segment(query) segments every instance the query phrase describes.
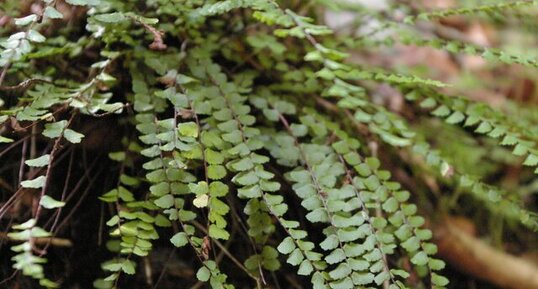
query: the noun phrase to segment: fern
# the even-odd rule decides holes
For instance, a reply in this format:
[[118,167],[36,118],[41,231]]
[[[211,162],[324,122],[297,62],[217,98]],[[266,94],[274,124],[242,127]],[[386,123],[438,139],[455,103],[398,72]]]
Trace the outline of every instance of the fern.
[[409,16],[403,21],[407,23],[412,23],[418,20],[433,20],[437,18],[443,18],[456,15],[466,15],[480,13],[480,12],[489,13],[497,11],[499,12],[503,11],[507,9],[514,9],[521,8],[527,6],[536,5],[538,2],[531,0],[525,0],[521,1],[515,1],[504,3],[493,4],[467,8],[462,8],[442,10],[441,11],[425,12],[421,13],[416,16]]
[[[113,148],[101,148],[111,161],[110,182],[102,181],[99,200],[107,204],[108,258],[100,260],[102,272],[94,283],[94,288],[121,288],[144,270],[148,281],[147,259],[162,247],[172,247],[188,259],[197,281],[216,289],[254,286],[261,288],[273,286],[291,265],[299,276],[308,277],[314,289],[448,287],[448,282],[425,216],[432,210],[423,201],[430,198],[435,209],[444,209],[445,198],[458,199],[458,189],[474,196],[473,205],[479,211],[538,230],[538,218],[529,202],[493,180],[476,176],[450,162],[434,143],[423,142],[413,123],[437,117],[461,132],[497,139],[500,147],[509,147],[515,157],[538,173],[538,132],[529,126],[537,121],[532,112],[516,105],[500,112],[485,104],[446,94],[447,83],[390,68],[353,63],[351,53],[343,48],[356,48],[359,42],[372,56],[377,52],[369,44],[400,44],[424,46],[456,53],[478,54],[487,59],[536,68],[536,61],[519,55],[443,38],[425,39],[417,22],[457,15],[497,12],[534,5],[537,1],[521,1],[419,13],[400,22],[383,11],[372,11],[368,6],[329,1],[226,0],[222,1],[169,1],[65,0],[67,6],[83,11],[82,20],[64,19],[63,7],[54,1],[43,1],[42,12],[16,18],[13,25],[3,29],[0,83],[0,141],[3,154],[23,142],[21,167],[16,175],[5,169],[0,177],[9,176],[19,188],[0,210],[0,218],[14,205],[24,190],[37,192],[34,211],[16,217],[15,225],[9,225],[7,237],[14,242],[13,268],[49,289],[63,285],[56,272],[47,269],[45,253],[35,241],[57,236],[56,227],[43,220],[47,217],[61,218],[59,209],[70,204],[70,198],[56,197],[58,166],[65,150],[77,151],[95,131],[82,134],[83,123],[105,117],[114,118],[123,127]],[[350,11],[380,21],[379,29],[354,39],[336,34],[319,20],[318,7]],[[400,169],[422,183],[415,170],[417,163],[426,176],[445,185],[448,192],[439,197],[418,187],[400,185]],[[375,98],[375,91],[382,83],[406,94],[405,114],[393,112]],[[398,34],[377,39],[373,34],[395,28]],[[398,3],[398,11],[408,12],[412,7]],[[400,158],[400,152],[412,155],[411,159]]]
[[506,64],[518,64],[530,67],[538,67],[538,62],[531,58],[515,54],[511,54],[499,49],[482,47],[453,40],[433,39],[432,40],[419,38],[414,36],[402,36],[402,43],[408,45],[412,45],[432,47],[445,50],[455,54],[462,53],[476,55],[480,56],[489,61],[499,61]]
[[[500,144],[504,146],[514,146],[513,154],[517,156],[521,156],[525,157],[523,164],[534,167],[538,165],[536,145],[537,136],[532,132],[514,122],[511,122],[501,114],[484,105],[471,103],[467,100],[460,98],[452,98],[439,93],[428,93],[429,97],[422,100],[420,106],[427,109],[432,109],[431,114],[438,117],[444,118],[447,123],[475,127],[474,132],[498,139],[502,137]],[[408,94],[407,99],[416,100],[420,98],[418,90]],[[439,106],[437,101],[442,102]],[[538,168],[535,172],[538,173]]]
[[514,219],[533,230],[538,230],[538,220],[535,213],[525,210],[517,200],[507,192],[497,187],[486,184],[476,177],[456,171],[453,166],[445,159],[441,155],[438,151],[431,149],[427,143],[417,143],[412,148],[413,152],[423,157],[427,165],[436,168],[443,177],[455,180],[462,189],[471,194],[479,200],[483,200],[488,208],[498,214],[502,214],[508,219]]

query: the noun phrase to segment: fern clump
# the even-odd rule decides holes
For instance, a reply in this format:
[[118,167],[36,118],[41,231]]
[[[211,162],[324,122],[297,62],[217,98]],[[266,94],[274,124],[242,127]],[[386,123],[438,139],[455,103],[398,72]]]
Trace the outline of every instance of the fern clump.
[[[538,171],[538,133],[528,125],[536,121],[532,114],[512,115],[463,96],[451,97],[450,84],[421,75],[352,60],[353,48],[375,54],[380,44],[425,46],[456,54],[471,54],[505,63],[536,68],[536,61],[525,56],[438,36],[424,37],[419,24],[456,15],[461,16],[532,7],[537,1],[521,1],[439,11],[416,12],[413,5],[394,4],[390,9],[406,14],[398,20],[365,6],[323,1],[284,1],[262,0],[186,1],[42,0],[35,10],[14,9],[4,16],[14,19],[1,29],[0,80],[0,156],[20,145],[22,153],[4,155],[13,161],[21,156],[20,168],[0,173],[16,188],[2,193],[1,217],[18,208],[6,224],[13,273],[29,277],[48,289],[62,286],[62,276],[47,267],[48,249],[57,236],[66,236],[65,227],[85,199],[99,200],[100,211],[91,217],[98,227],[101,271],[91,273],[94,288],[127,288],[131,279],[155,285],[150,260],[163,248],[174,248],[171,255],[180,254],[194,274],[183,279],[207,283],[211,288],[282,287],[291,267],[295,282],[317,289],[386,288],[447,288],[448,283],[431,228],[448,212],[457,212],[458,201],[466,194],[482,214],[498,217],[512,231],[530,235],[538,229],[538,217],[530,200],[479,174],[460,167],[416,125],[441,120],[463,136],[495,139],[484,144],[509,148],[514,161],[532,169],[524,175],[531,180]],[[323,9],[347,10],[381,21],[380,30],[357,38],[336,33],[321,21]],[[375,97],[376,88],[387,85],[406,98],[403,104],[413,116],[390,108]],[[85,124],[104,120],[108,122],[100,129],[114,133],[110,145],[99,144],[105,140],[96,133],[100,128],[84,129]],[[433,194],[422,186],[439,182],[446,192]],[[375,33],[395,30],[380,43],[369,42]],[[75,192],[84,184],[94,191],[76,201]],[[87,158],[102,170],[91,178]],[[29,194],[33,202],[21,205],[22,196]],[[92,135],[97,135],[98,146],[90,147]],[[17,1],[7,1],[0,5],[17,7]],[[85,171],[80,175],[70,172],[77,166]],[[79,177],[78,185],[68,183]]]

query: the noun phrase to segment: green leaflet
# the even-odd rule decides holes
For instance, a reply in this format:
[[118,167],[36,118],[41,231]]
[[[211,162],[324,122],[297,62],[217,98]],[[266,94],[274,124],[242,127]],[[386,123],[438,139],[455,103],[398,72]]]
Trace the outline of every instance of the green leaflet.
[[65,202],[58,201],[47,195],[46,195],[41,198],[40,203],[41,206],[47,209],[52,209],[61,207],[65,206]]

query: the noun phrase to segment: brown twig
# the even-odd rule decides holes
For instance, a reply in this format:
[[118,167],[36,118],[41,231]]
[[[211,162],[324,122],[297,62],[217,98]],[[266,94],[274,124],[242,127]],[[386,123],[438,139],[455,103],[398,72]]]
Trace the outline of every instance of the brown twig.
[[163,40],[164,32],[158,30],[154,27],[140,20],[135,17],[131,17],[134,21],[140,24],[149,32],[153,35],[153,41],[149,46],[149,48],[153,50],[160,51],[167,49],[167,45],[165,44]]
[[2,84],[5,77],[10,66],[10,63],[9,63],[5,65],[0,74],[0,85]]
[[14,86],[0,86],[0,91],[9,91],[26,90],[32,86],[32,85],[43,82],[47,83],[51,83],[53,82],[43,79],[32,78],[23,81],[20,83]]
[[[213,241],[229,259],[235,264],[242,270],[246,273],[254,280],[258,283],[258,278],[250,273],[250,271],[238,260],[227,250],[226,246],[219,242],[218,240],[214,239]],[[190,222],[200,230],[206,234],[208,234],[208,232],[206,228],[201,224],[195,221]]]

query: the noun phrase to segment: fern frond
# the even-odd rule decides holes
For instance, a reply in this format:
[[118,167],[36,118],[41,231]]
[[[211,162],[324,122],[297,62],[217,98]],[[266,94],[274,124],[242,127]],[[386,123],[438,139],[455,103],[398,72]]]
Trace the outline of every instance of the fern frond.
[[244,0],[227,0],[214,3],[206,4],[202,7],[193,11],[190,18],[194,18],[213,16],[223,14],[239,8],[248,8],[254,10],[253,17],[263,23],[271,25],[276,24],[286,27],[291,25],[292,21],[288,16],[284,14],[280,7],[273,0],[256,0],[252,1]]
[[8,234],[8,237],[17,241],[22,241],[22,243],[11,248],[16,254],[16,255],[12,257],[13,264],[13,268],[20,271],[25,275],[38,280],[41,286],[48,288],[58,288],[58,284],[46,278],[44,272],[43,264],[47,262],[47,259],[34,255],[34,242],[36,238],[50,237],[51,233],[36,225],[36,220],[32,218],[22,224],[15,225],[12,227],[13,231]]
[[431,149],[428,143],[418,142],[413,145],[412,150],[415,154],[422,156],[428,166],[435,168],[439,171],[443,178],[450,178],[456,181],[458,186],[467,192],[471,194],[478,200],[482,201],[490,211],[496,214],[501,214],[507,219],[515,220],[535,231],[538,230],[538,220],[536,214],[525,209],[514,196],[503,190],[495,186],[486,184],[475,177],[462,173],[441,156],[438,150]]
[[[420,106],[431,111],[431,115],[442,118],[449,124],[460,124],[466,127],[475,127],[474,132],[480,134],[496,139],[502,138],[499,145],[508,146],[513,146],[513,154],[525,158],[523,165],[534,167],[538,166],[538,151],[537,146],[538,136],[528,129],[508,120],[506,116],[499,112],[494,110],[483,104],[474,103],[467,99],[451,97],[437,92],[415,90],[405,96],[407,99],[413,101],[420,101]],[[538,167],[534,172],[538,174]]]
[[487,5],[480,6],[467,8],[460,8],[443,10],[439,11],[425,12],[419,14],[415,16],[409,16],[404,19],[404,23],[412,24],[419,20],[432,20],[457,15],[470,15],[483,12],[484,13],[489,13],[497,11],[503,11],[507,9],[515,9],[538,4],[538,1],[534,0],[520,0],[522,1],[517,1]]
[[[428,241],[431,237],[431,231],[419,228],[423,225],[424,218],[415,215],[417,206],[407,203],[410,195],[408,191],[400,190],[400,183],[390,181],[390,173],[380,169],[380,161],[374,157],[367,158],[361,161],[361,157],[356,153],[349,151],[355,145],[357,141],[352,139],[343,131],[338,129],[338,125],[329,121],[324,117],[312,111],[307,110],[307,113],[313,115],[320,122],[330,126],[335,133],[342,141],[336,142],[333,146],[339,154],[343,154],[341,158],[350,166],[354,167],[357,175],[353,181],[353,183],[358,185],[358,189],[362,190],[374,191],[377,198],[375,208],[381,208],[387,215],[388,224],[393,225],[398,228],[395,234],[401,243],[400,245],[410,254],[411,262],[418,266],[426,266],[429,272],[431,282],[437,286],[443,287],[449,282],[446,278],[434,272],[445,267],[443,262],[430,256],[437,252],[436,246]],[[406,277],[405,274],[400,277]]]
[[[191,201],[194,206],[199,208],[208,207],[210,223],[208,235],[216,239],[227,239],[230,235],[224,230],[226,222],[223,216],[229,211],[229,207],[217,198],[225,196],[228,192],[228,187],[218,180],[222,178],[223,167],[215,164],[221,162],[217,152],[203,149],[201,145],[199,123],[186,121],[179,123],[173,118],[159,120],[152,110],[159,111],[159,105],[164,101],[169,101],[174,107],[176,113],[189,109],[195,115],[202,112],[202,109],[196,110],[191,103],[200,101],[199,94],[190,95],[177,92],[174,86],[163,91],[157,91],[154,98],[147,98],[149,88],[143,85],[143,76],[133,68],[132,73],[135,83],[140,84],[132,86],[135,93],[135,106],[140,112],[136,118],[138,122],[137,128],[142,135],[139,139],[148,147],[140,153],[151,159],[143,165],[147,172],[146,179],[153,184],[150,188],[150,204],[140,204],[142,209],[161,210],[168,220],[161,220],[160,225],[167,225],[171,222],[178,222],[182,231],[177,233],[169,240],[174,246],[181,247],[188,245],[194,250],[202,266],[198,270],[197,275],[200,280],[228,288],[234,287],[226,283],[227,276],[220,271],[213,260],[209,260],[204,250],[204,239],[196,234],[196,227],[190,224],[198,216],[195,212],[188,209],[188,194],[194,197]],[[199,181],[189,170],[188,162],[193,160],[202,160],[206,166],[206,181]],[[122,250],[122,253],[133,253],[140,256],[147,254],[145,250],[141,252],[137,240],[129,242],[125,242],[130,249]],[[195,80],[180,74],[169,73],[164,77],[172,79],[173,83],[187,84]],[[135,238],[144,238],[144,234],[139,230],[151,228],[150,224],[143,225],[136,223]],[[149,243],[144,249],[150,250]],[[155,232],[152,236],[158,238]]]
[[400,37],[403,44],[410,45],[415,45],[425,47],[431,47],[448,51],[448,52],[456,54],[460,53],[480,56],[489,61],[499,61],[506,64],[518,64],[530,67],[538,67],[538,61],[526,56],[515,54],[511,54],[500,49],[495,48],[483,47],[453,40],[435,39],[422,39],[416,36],[409,36],[405,35]]

